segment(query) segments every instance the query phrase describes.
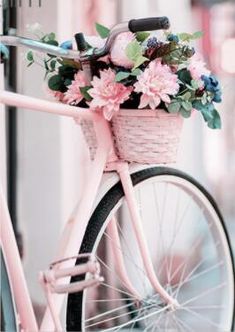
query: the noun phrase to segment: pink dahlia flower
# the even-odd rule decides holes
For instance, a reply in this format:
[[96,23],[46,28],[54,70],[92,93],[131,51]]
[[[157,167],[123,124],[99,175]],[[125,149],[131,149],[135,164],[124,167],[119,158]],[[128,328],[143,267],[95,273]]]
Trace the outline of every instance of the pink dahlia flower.
[[84,87],[88,85],[84,72],[82,71],[80,71],[74,75],[74,79],[71,84],[71,85],[68,86],[68,89],[64,95],[64,101],[68,104],[73,104],[71,105],[78,104],[83,98],[83,96],[80,90],[80,87]]
[[126,54],[126,48],[129,43],[133,41],[135,37],[133,33],[129,32],[124,32],[117,36],[113,45],[110,52],[111,60],[115,65],[130,69],[134,66],[134,63],[129,59],[128,58]]
[[169,103],[171,102],[169,95],[174,95],[178,92],[179,88],[179,84],[177,82],[177,75],[172,72],[169,66],[160,64],[162,63],[158,60],[152,61],[142,74],[138,76],[138,81],[134,84],[135,91],[142,94],[140,102],[139,108],[143,108],[149,105],[151,109],[156,109],[162,101]]
[[104,70],[100,72],[100,78],[95,76],[91,83],[93,87],[89,90],[89,94],[94,98],[90,104],[90,108],[94,110],[102,110],[105,118],[110,121],[115,112],[119,111],[121,104],[128,99],[132,91],[132,87],[125,87],[123,84],[115,82],[115,72],[110,69]]
[[206,65],[202,58],[199,54],[195,53],[191,59],[189,64],[188,69],[189,70],[191,75],[194,80],[201,80],[201,76],[203,75],[208,76],[210,75],[210,71],[206,68]]

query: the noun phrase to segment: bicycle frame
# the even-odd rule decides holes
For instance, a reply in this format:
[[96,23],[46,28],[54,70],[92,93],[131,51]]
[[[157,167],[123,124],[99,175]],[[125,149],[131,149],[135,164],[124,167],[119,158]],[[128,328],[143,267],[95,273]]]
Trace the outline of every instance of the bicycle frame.
[[[14,93],[3,91],[0,94],[0,102],[4,104],[19,107],[26,109],[39,111],[71,117],[75,119],[88,119],[93,121],[97,139],[98,147],[94,161],[90,163],[89,180],[83,194],[83,198],[78,207],[75,213],[72,214],[64,229],[59,246],[56,260],[60,260],[69,257],[77,255],[88,223],[101,182],[104,170],[115,170],[119,175],[122,183],[135,232],[136,237],[143,260],[147,275],[153,287],[161,296],[168,305],[173,308],[179,304],[166,292],[160,284],[156,276],[149,256],[147,244],[143,234],[140,218],[134,196],[134,189],[131,181],[128,163],[119,161],[115,154],[110,130],[108,122],[103,118],[101,114],[95,113],[90,110],[29,97]],[[27,288],[19,255],[16,244],[8,210],[2,192],[0,193],[2,232],[1,239],[9,271],[10,278],[12,282],[13,292],[16,296],[16,304],[21,321],[21,325],[24,330],[34,331],[38,331],[38,328]],[[60,294],[51,294],[50,298],[56,311],[52,312],[50,305],[47,308],[39,331],[61,330],[61,327],[56,322],[64,300],[64,296]],[[129,280],[120,251],[115,250],[115,244],[113,249],[118,265],[118,273],[121,279],[128,285],[129,290],[138,301],[142,299]],[[120,242],[115,220],[113,219],[108,229],[117,244]],[[71,264],[69,260],[65,265],[65,267],[71,268]]]

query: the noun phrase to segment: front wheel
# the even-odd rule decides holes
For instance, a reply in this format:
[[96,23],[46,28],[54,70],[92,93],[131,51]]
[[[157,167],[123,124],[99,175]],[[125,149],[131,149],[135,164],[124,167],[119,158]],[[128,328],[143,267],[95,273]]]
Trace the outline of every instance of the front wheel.
[[[69,295],[67,307],[67,331],[74,331],[214,331],[231,331],[233,327],[234,313],[234,273],[232,256],[229,241],[221,215],[214,201],[204,188],[189,176],[177,170],[165,167],[153,167],[134,173],[132,178],[146,237],[156,274],[164,287],[180,304],[178,309],[172,310],[166,305],[152,287],[147,278],[132,227],[122,187],[120,183],[112,187],[101,200],[97,206],[88,224],[81,248],[80,253],[94,253],[101,264],[101,268],[105,281],[97,288]],[[118,248],[123,255],[130,280],[141,295],[142,301],[137,301],[130,293],[118,274],[113,257],[112,248],[116,245],[107,230],[107,225],[114,216],[117,221],[121,244]],[[75,281],[74,277],[71,282]]]

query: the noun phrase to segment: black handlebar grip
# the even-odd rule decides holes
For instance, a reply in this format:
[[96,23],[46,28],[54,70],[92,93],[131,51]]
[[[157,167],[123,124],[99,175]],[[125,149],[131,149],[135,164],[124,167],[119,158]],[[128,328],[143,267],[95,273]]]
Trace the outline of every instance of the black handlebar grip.
[[74,37],[75,37],[76,42],[77,46],[77,49],[81,52],[86,50],[87,48],[87,44],[85,40],[84,35],[83,33],[76,33]]
[[128,26],[130,31],[133,32],[145,31],[160,30],[164,30],[169,29],[170,25],[169,19],[166,17],[151,17],[153,18],[136,19],[130,20]]

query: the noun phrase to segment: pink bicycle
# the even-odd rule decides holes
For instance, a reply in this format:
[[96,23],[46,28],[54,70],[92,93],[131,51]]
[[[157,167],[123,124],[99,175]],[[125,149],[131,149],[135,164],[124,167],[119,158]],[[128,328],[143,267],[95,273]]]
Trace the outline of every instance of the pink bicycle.
[[[222,217],[215,202],[205,189],[191,177],[181,171],[162,165],[146,165],[158,163],[158,156],[151,155],[150,161],[146,159],[144,151],[132,151],[125,140],[121,152],[117,153],[118,135],[115,129],[131,123],[130,110],[122,110],[127,120],[114,127],[99,114],[86,109],[33,98],[5,91],[0,91],[0,102],[7,105],[74,118],[82,127],[90,148],[92,159],[86,188],[82,199],[68,221],[63,232],[56,259],[49,269],[40,273],[40,280],[46,295],[48,304],[41,326],[38,327],[27,289],[6,203],[2,191],[0,196],[1,210],[1,252],[2,258],[1,331],[152,331],[229,331],[233,330],[234,312],[234,273],[233,260],[229,240]],[[66,58],[78,58],[89,75],[89,63],[107,54],[115,38],[119,33],[131,30],[133,32],[169,28],[169,21],[165,18],[151,18],[121,23],[112,29],[103,49],[98,49],[91,54],[84,50],[81,36],[76,40],[80,46],[80,52],[68,50],[19,37],[1,36],[0,43],[7,45],[29,47],[38,51]],[[66,325],[60,317],[66,295],[68,295]],[[166,156],[165,162],[173,162],[169,151],[161,151]],[[136,124],[140,128],[143,121],[140,115]],[[174,121],[174,115],[167,118],[159,121]],[[181,125],[174,122],[173,133]],[[89,286],[100,285],[94,288]]]

